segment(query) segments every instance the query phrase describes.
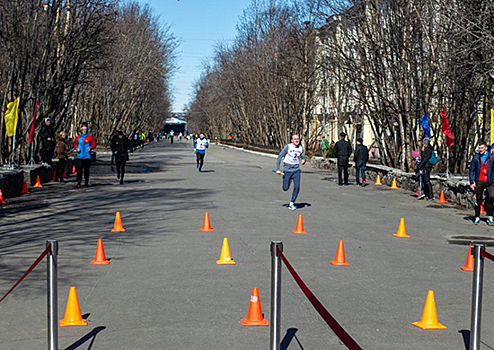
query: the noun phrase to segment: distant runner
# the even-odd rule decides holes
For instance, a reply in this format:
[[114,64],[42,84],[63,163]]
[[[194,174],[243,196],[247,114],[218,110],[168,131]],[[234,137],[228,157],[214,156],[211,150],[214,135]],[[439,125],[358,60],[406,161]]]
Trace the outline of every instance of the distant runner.
[[209,142],[208,141],[205,137],[204,133],[200,133],[198,138],[194,141],[194,151],[196,154],[196,168],[200,171],[198,172],[202,172],[202,168],[204,163],[204,159],[206,150],[209,146]]
[[[278,156],[276,167],[276,173],[283,176],[283,180],[282,187],[283,191],[288,191],[292,180],[294,184],[291,200],[288,206],[289,210],[296,210],[295,202],[300,190],[300,182],[301,176],[300,163],[305,164],[306,160],[303,148],[300,144],[300,140],[299,135],[293,134],[291,138],[291,143],[285,146]],[[284,174],[279,170],[282,158],[284,165]]]

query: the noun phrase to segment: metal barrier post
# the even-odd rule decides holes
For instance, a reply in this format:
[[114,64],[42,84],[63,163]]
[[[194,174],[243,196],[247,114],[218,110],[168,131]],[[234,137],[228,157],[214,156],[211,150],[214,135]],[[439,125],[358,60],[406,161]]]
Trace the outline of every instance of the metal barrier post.
[[470,341],[470,350],[479,350],[481,341],[481,316],[482,302],[483,280],[483,273],[484,259],[481,255],[481,250],[485,250],[485,244],[474,244],[474,264],[473,281],[472,304],[471,320]]
[[51,248],[47,256],[47,292],[48,330],[48,350],[58,350],[58,306],[57,283],[57,265],[58,243],[56,240],[47,240],[45,245]]
[[272,268],[271,281],[271,323],[270,350],[280,350],[281,336],[281,327],[280,323],[281,315],[281,259],[276,249],[283,251],[283,243],[279,241],[273,241],[271,244]]

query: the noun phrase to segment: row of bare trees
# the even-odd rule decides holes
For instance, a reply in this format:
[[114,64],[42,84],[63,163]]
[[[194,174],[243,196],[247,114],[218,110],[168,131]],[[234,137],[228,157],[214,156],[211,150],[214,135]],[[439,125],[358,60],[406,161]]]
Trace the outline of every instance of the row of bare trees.
[[290,132],[299,132],[305,136],[309,136],[310,116],[313,111],[316,88],[316,73],[319,64],[316,56],[315,34],[300,8],[280,2],[256,0],[244,13],[237,27],[238,32],[234,43],[230,45],[219,45],[214,56],[206,67],[202,76],[196,84],[195,98],[189,106],[191,128],[204,130],[211,135],[225,137],[229,134],[244,142],[263,145],[280,146],[286,142]]
[[272,0],[268,2],[255,1],[240,22],[237,38],[233,45],[220,46],[196,87],[195,99],[190,106],[191,117],[198,126],[214,134],[232,133],[245,142],[280,146],[287,141],[289,132],[300,132],[309,143],[319,137],[321,129],[310,132],[311,119],[324,119],[320,110],[324,110],[325,119],[336,118],[339,130],[345,130],[349,121],[355,124],[368,124],[372,130],[374,147],[379,147],[384,164],[405,169],[411,169],[410,151],[418,148],[423,135],[419,121],[428,111],[432,129],[432,141],[444,169],[446,165],[446,147],[441,130],[440,113],[445,106],[456,145],[450,148],[450,171],[463,172],[479,141],[489,137],[490,123],[490,109],[494,107],[494,2],[487,0],[442,1],[438,0],[358,0],[326,0],[285,2]]
[[177,41],[168,28],[161,26],[148,7],[134,2],[114,0],[46,0],[18,1],[0,0],[0,92],[3,106],[20,96],[19,118],[16,137],[7,137],[2,109],[0,136],[0,163],[5,163],[9,159],[23,164],[39,153],[39,143],[36,136],[32,145],[27,144],[33,116],[36,109],[35,136],[41,126],[43,118],[50,117],[55,121],[56,131],[65,131],[74,138],[82,121],[88,122],[98,143],[106,144],[117,129],[129,134],[137,130],[148,131],[160,128],[171,107],[170,78],[174,71]]

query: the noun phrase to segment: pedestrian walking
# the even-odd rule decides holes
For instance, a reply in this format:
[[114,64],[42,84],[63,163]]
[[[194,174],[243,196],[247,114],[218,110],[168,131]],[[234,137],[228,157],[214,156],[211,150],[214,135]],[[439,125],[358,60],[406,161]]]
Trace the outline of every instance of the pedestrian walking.
[[323,158],[327,158],[328,156],[330,145],[330,144],[326,137],[324,136],[321,143],[322,152],[322,156]]
[[116,138],[112,140],[111,149],[115,157],[117,174],[117,179],[120,179],[120,184],[123,184],[123,179],[124,179],[126,163],[129,159],[129,154],[130,142],[127,138],[122,131],[118,131]]
[[55,148],[56,141],[55,140],[55,133],[51,118],[45,118],[41,128],[40,134],[42,149],[42,160],[45,165],[53,165],[52,160]]
[[84,171],[85,186],[88,187],[89,183],[90,170],[92,150],[96,147],[96,143],[88,127],[87,123],[81,123],[81,132],[76,138],[74,144],[74,148],[77,153],[76,157],[77,179],[77,188],[81,188],[82,177]]
[[206,150],[209,146],[209,142],[205,137],[204,133],[200,133],[199,138],[197,138],[194,142],[193,147],[196,154],[196,167],[200,173],[201,171],[202,173],[202,168],[204,163],[204,159]]
[[[293,134],[291,138],[291,143],[285,146],[279,154],[277,158],[276,167],[276,173],[283,176],[282,187],[283,191],[288,191],[292,182],[293,182],[293,190],[290,202],[288,206],[289,210],[296,210],[297,208],[295,202],[300,191],[301,172],[300,163],[305,164],[306,160],[304,151],[300,143],[300,139],[298,134]],[[282,174],[280,169],[281,161],[283,160],[284,169]]]
[[340,140],[335,144],[334,149],[334,153],[337,158],[338,172],[338,185],[340,186],[344,185],[348,185],[348,175],[349,159],[353,151],[351,144],[346,140],[346,135],[343,131],[340,134]]
[[[480,223],[480,218],[481,204],[484,203],[484,208],[488,216],[487,223],[490,226],[494,225],[493,214],[494,209],[493,205],[494,197],[494,156],[492,152],[488,152],[486,143],[482,142],[479,146],[479,152],[475,154],[471,162],[469,174],[470,186],[476,196],[475,213],[474,224],[477,225]],[[487,196],[484,202],[484,194],[485,190],[487,192]]]
[[359,137],[356,141],[357,145],[354,155],[354,160],[356,167],[356,181],[357,185],[364,187],[366,186],[366,163],[368,162],[369,156],[368,148],[363,144],[363,139]]
[[436,158],[432,147],[430,144],[430,139],[424,138],[422,142],[421,156],[421,160],[416,168],[416,172],[417,176],[422,176],[424,193],[417,198],[420,199],[427,198],[427,200],[433,200],[434,198],[432,184],[430,178],[433,165],[437,163],[437,158]]
[[[112,145],[114,142],[117,137],[118,139],[118,134],[119,132],[118,129],[112,137],[110,141],[110,145]],[[111,158],[111,160],[110,165],[113,166],[115,162],[115,155],[112,151]],[[112,172],[114,171],[113,167],[111,167]]]
[[66,161],[68,157],[68,150],[66,142],[66,136],[65,132],[60,132],[56,137],[56,154],[58,161],[56,173],[56,178],[58,178],[59,182],[65,182],[63,175],[66,170]]
[[172,145],[174,141],[174,130],[171,130],[169,134],[171,143]]

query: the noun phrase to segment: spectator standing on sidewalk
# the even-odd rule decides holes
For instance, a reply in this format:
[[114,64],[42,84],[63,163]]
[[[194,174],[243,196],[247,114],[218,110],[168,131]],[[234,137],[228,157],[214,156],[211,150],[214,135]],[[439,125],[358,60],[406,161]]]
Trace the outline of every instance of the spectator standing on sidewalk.
[[[418,150],[414,150],[411,155],[414,162],[414,168],[417,168],[421,161],[421,157],[419,152]],[[417,190],[418,196],[416,197],[419,197],[423,195],[423,179],[422,175],[418,174],[415,176],[417,177],[418,187],[418,192]]]
[[89,183],[90,170],[92,150],[96,147],[96,143],[89,130],[87,123],[81,123],[81,132],[76,138],[74,144],[74,148],[77,153],[76,157],[77,179],[77,188],[81,187],[83,172],[84,171],[85,186],[88,187]]
[[430,178],[433,165],[431,161],[433,154],[433,150],[430,144],[430,139],[424,138],[422,142],[421,156],[421,160],[416,169],[417,176],[422,176],[424,193],[417,198],[422,199],[427,197],[427,200],[433,200],[434,198],[432,184]]
[[479,147],[479,152],[475,154],[471,162],[469,176],[470,186],[476,195],[475,213],[474,224],[477,225],[480,223],[480,217],[481,205],[484,199],[484,193],[487,189],[487,196],[485,202],[484,208],[486,211],[488,216],[487,223],[490,226],[494,225],[493,215],[494,207],[493,209],[494,191],[494,156],[492,152],[488,152],[486,143],[482,142]]
[[41,128],[40,135],[42,147],[42,157],[43,163],[49,165],[53,165],[52,159],[55,148],[55,133],[51,118],[45,118]]
[[57,179],[58,177],[59,182],[65,182],[63,178],[63,174],[66,170],[66,161],[68,157],[68,151],[66,143],[66,136],[65,132],[60,132],[56,137],[56,154],[58,161],[56,175]]
[[363,144],[363,139],[359,137],[356,141],[357,145],[354,155],[354,160],[356,167],[356,181],[357,185],[364,187],[366,186],[366,163],[368,162],[369,156],[368,148]]
[[340,134],[340,140],[335,144],[334,149],[334,153],[337,158],[338,172],[338,185],[340,186],[344,185],[348,185],[348,175],[349,159],[353,151],[352,147],[348,141],[346,141],[346,135],[343,131]]

